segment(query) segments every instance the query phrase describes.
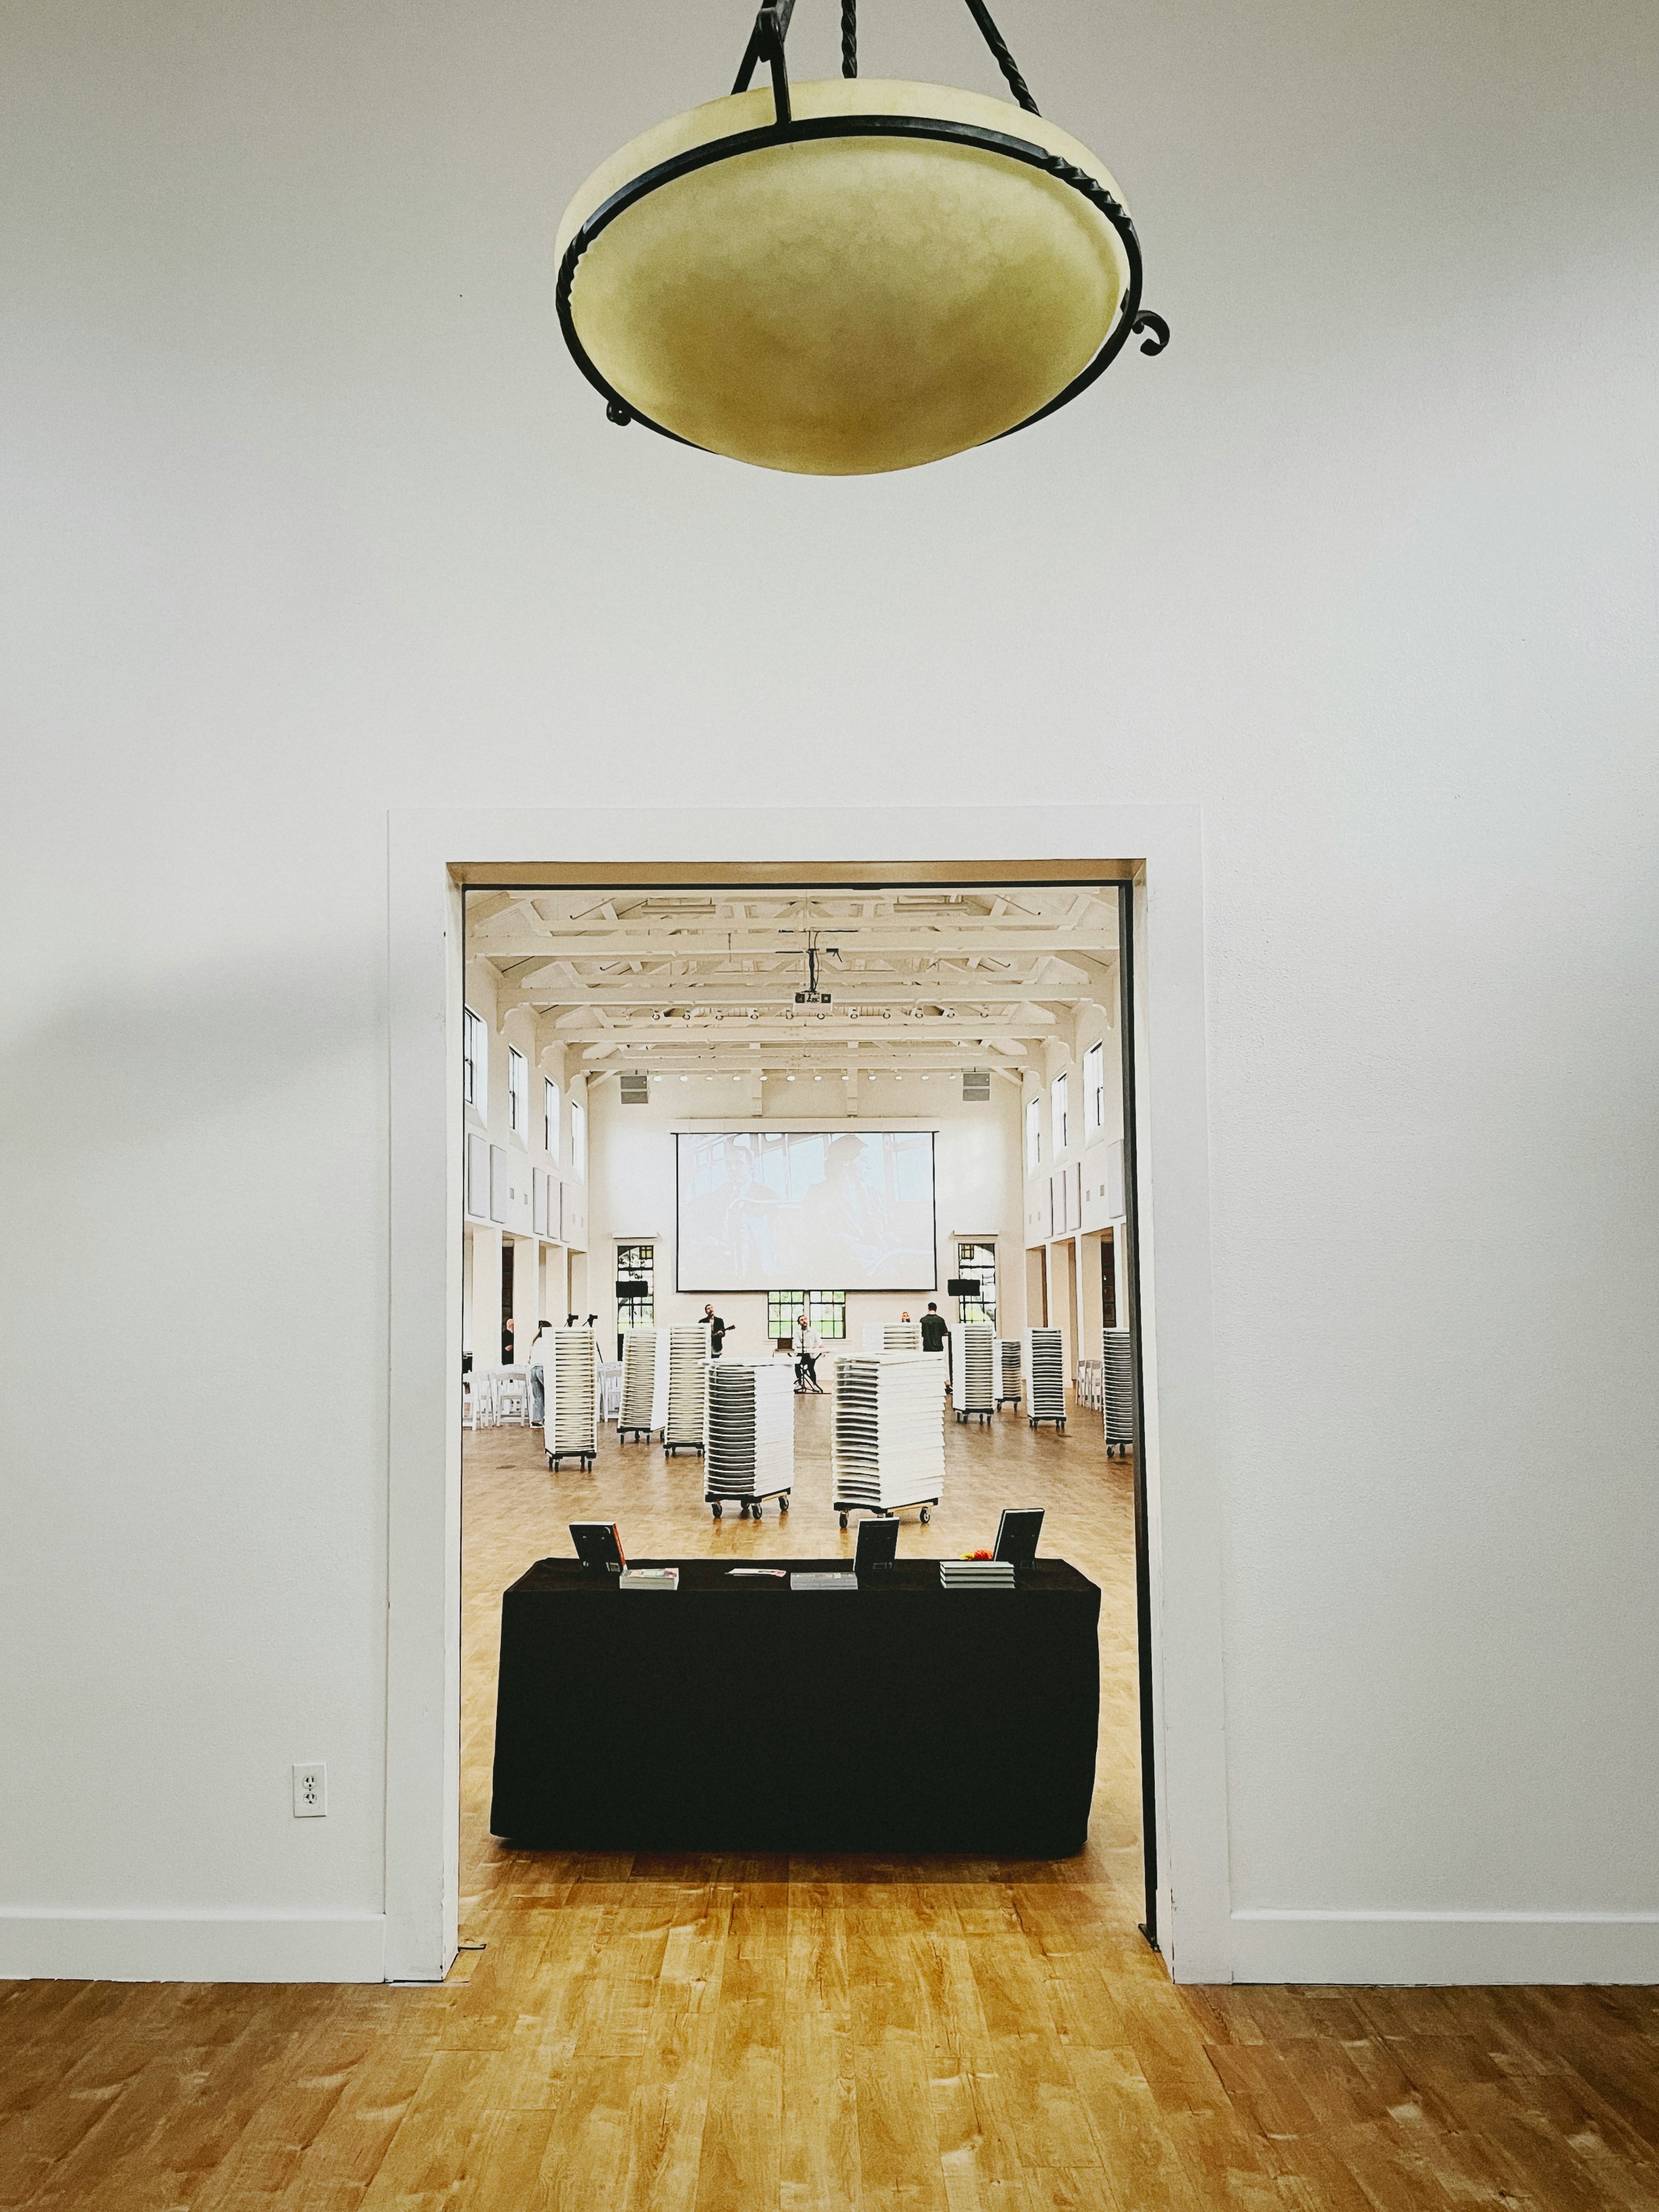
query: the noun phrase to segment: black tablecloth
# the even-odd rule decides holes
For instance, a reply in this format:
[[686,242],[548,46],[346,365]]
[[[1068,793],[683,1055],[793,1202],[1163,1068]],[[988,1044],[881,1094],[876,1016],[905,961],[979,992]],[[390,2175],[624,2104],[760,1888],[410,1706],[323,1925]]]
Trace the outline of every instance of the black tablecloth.
[[[576,1849],[927,1852],[1054,1858],[1079,1851],[1085,1844],[1096,1761],[1100,1589],[1063,1561],[1021,1569],[1013,1593],[943,1590],[935,1562],[908,1560],[865,1580],[856,1594],[792,1591],[786,1582],[732,1577],[723,1561],[683,1562],[677,1593],[621,1591],[613,1578],[559,1559],[536,1565],[503,1595],[491,1831],[524,1844]],[[752,1563],[832,1569],[847,1560]]]

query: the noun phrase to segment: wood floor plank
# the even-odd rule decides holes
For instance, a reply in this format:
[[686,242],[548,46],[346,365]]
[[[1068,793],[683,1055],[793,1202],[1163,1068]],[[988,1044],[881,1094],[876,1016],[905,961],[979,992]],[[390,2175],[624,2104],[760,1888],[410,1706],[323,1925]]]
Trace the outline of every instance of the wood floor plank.
[[863,2205],[898,2212],[948,2212],[930,2088],[931,2075],[924,2028],[925,2004],[910,1945],[883,1924],[890,1917],[855,1905],[846,1911],[848,1962],[851,1982],[858,2154]]
[[780,2202],[784,2063],[784,2024],[788,1948],[787,1909],[765,1885],[736,1890],[726,1935],[696,2199],[696,2212],[749,2212],[749,2208],[775,2208]]
[[705,1886],[679,1891],[675,1915],[666,1934],[644,2046],[649,2064],[639,2068],[629,2105],[627,2164],[615,2202],[618,2212],[688,2212],[696,2204],[714,2063],[715,2033],[734,1897],[728,1888]]
[[816,1887],[788,1907],[785,1995],[783,2089],[780,2159],[780,2202],[784,2212],[856,2212],[861,2196],[851,1991],[843,1913],[823,1900]]

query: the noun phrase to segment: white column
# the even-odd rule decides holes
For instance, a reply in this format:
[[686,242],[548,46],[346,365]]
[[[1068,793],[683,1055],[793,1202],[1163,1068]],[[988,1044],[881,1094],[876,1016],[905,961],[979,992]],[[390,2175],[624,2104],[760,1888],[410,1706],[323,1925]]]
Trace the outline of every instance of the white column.
[[1052,1241],[1047,1247],[1048,1275],[1048,1326],[1058,1328],[1062,1333],[1064,1368],[1069,1387],[1074,1369],[1077,1340],[1074,1263],[1071,1248],[1073,1239]]
[[514,1307],[515,1361],[520,1364],[526,1364],[529,1347],[535,1336],[540,1316],[539,1304],[541,1278],[538,1245],[533,1238],[515,1239]]
[[542,1315],[557,1327],[562,1327],[569,1310],[567,1254],[564,1247],[557,1244],[547,1244],[542,1249]]
[[471,1233],[473,1255],[471,1308],[473,1329],[472,1347],[475,1370],[492,1369],[501,1366],[501,1234],[500,1229],[475,1224]]

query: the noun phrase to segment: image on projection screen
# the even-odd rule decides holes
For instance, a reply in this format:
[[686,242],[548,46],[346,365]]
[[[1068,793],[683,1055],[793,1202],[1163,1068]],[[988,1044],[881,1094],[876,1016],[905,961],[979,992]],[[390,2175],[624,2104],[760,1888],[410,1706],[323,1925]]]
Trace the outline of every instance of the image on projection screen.
[[677,1287],[683,1291],[763,1291],[775,1288],[921,1291],[936,1287],[933,1133],[869,1129],[840,1131],[719,1132],[678,1134]]

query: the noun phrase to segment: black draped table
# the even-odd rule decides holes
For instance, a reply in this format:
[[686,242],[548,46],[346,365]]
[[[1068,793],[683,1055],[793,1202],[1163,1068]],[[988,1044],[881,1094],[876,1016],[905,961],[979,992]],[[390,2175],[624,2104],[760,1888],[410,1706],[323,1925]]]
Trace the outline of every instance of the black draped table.
[[[537,1564],[503,1595],[491,1832],[527,1845],[592,1850],[943,1853],[1056,1858],[1079,1851],[1085,1842],[1097,1747],[1099,1588],[1058,1559],[1019,1569],[1015,1591],[943,1590],[936,1561],[907,1560],[865,1578],[856,1594],[793,1590],[783,1581],[733,1576],[720,1560],[681,1562],[678,1592],[621,1591],[614,1577],[561,1559]],[[741,1562],[828,1571],[849,1565],[843,1560]]]

